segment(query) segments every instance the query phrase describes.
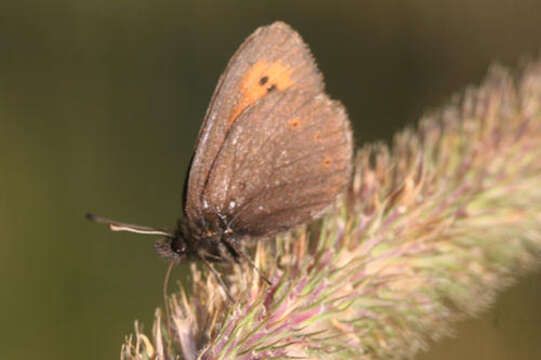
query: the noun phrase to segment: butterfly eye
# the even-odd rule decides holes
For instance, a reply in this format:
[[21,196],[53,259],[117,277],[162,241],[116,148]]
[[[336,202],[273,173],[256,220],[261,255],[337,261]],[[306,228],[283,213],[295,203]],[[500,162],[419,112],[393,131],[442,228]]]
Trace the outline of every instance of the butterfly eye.
[[186,244],[184,240],[185,239],[177,238],[171,242],[171,250],[175,253],[181,255],[186,253]]

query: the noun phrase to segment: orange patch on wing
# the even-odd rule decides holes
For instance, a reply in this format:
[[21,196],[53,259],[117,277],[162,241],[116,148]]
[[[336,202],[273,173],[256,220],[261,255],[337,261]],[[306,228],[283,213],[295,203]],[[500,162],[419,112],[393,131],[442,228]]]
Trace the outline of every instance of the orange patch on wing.
[[325,157],[322,163],[322,165],[326,168],[330,168],[332,163],[331,159],[329,157]]
[[301,123],[299,118],[298,117],[294,117],[296,118],[293,118],[288,121],[290,126],[292,129],[296,129],[296,128],[300,127]]
[[251,67],[247,72],[240,84],[240,98],[229,119],[229,127],[233,124],[243,110],[252,105],[271,91],[283,90],[289,88],[293,83],[291,76],[293,72],[293,68],[278,61],[272,63],[260,60]]

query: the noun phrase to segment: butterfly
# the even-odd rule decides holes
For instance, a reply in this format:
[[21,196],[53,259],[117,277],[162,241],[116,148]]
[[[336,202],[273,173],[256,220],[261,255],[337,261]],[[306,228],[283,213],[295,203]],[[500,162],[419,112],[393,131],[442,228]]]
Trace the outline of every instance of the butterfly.
[[340,102],[331,100],[325,93],[323,80],[308,47],[297,32],[284,22],[276,22],[268,26],[261,27],[245,40],[233,56],[219,80],[199,132],[184,188],[183,215],[174,231],[121,223],[93,215],[87,215],[90,220],[108,224],[111,230],[164,236],[155,245],[156,251],[174,264],[186,260],[198,260],[206,264],[224,286],[223,282],[212,266],[213,262],[248,262],[257,269],[243,247],[243,240],[267,238],[319,218],[349,183],[353,143],[350,123],[344,107]]

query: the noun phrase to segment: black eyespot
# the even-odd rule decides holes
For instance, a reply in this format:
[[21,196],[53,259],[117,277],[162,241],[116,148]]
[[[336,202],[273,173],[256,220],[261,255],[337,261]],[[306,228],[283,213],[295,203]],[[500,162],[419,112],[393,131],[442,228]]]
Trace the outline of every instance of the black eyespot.
[[271,92],[275,90],[276,89],[276,85],[274,84],[270,86],[267,88],[268,93],[269,92]]
[[259,80],[259,84],[262,85],[266,84],[268,80],[268,76],[264,76]]

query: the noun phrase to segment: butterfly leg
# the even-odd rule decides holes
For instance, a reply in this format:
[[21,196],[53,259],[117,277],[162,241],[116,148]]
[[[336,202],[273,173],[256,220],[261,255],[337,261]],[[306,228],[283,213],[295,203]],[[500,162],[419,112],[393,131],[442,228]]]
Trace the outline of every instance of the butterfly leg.
[[229,248],[233,249],[236,254],[235,255],[239,256],[246,260],[250,265],[267,284],[272,285],[272,283],[255,264],[250,257],[246,252],[234,238],[226,236],[222,239],[226,244]]
[[224,291],[231,302],[234,302],[234,299],[229,291],[227,286],[224,281],[222,277],[216,270],[211,263],[207,260],[203,254],[198,254],[198,255],[201,260],[209,269],[220,285]]

